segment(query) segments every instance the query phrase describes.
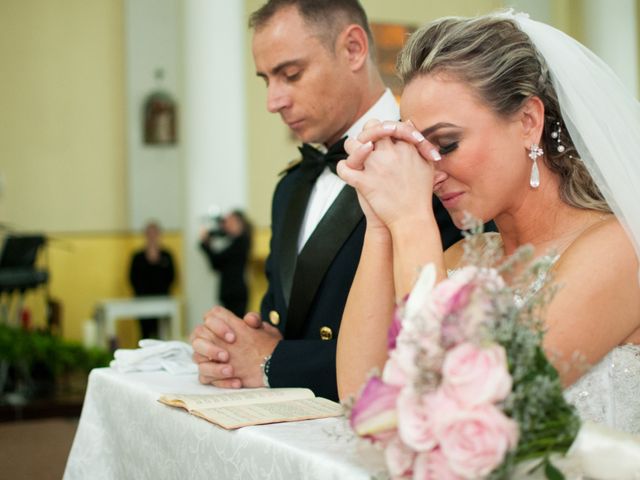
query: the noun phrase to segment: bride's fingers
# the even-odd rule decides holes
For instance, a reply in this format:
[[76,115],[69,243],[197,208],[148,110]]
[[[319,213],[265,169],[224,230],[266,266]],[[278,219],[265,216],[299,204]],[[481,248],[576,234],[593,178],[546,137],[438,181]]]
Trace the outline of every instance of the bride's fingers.
[[341,179],[346,183],[352,187],[357,189],[361,175],[365,172],[356,169],[350,168],[347,164],[347,160],[342,160],[337,163],[336,172]]
[[377,145],[386,139],[403,141],[415,146],[423,158],[430,160],[437,161],[441,160],[441,155],[436,147],[432,144],[411,124],[400,122],[385,122],[365,130],[359,134],[358,141],[362,143],[371,142]]
[[348,154],[352,154],[360,145],[362,145],[357,139],[350,137],[348,137],[345,142],[344,146],[345,150]]
[[364,167],[364,163],[369,154],[373,151],[374,147],[372,142],[367,142],[367,143],[359,145],[349,156],[345,161],[346,166],[352,169],[358,170],[362,170]]
[[366,128],[358,135],[357,140],[363,143],[370,141],[376,142],[386,138],[394,137],[394,134],[402,122],[388,121],[383,122],[378,122],[369,126],[369,128]]
[[[366,141],[361,141],[360,137],[363,133],[371,130],[384,129],[395,129],[395,123],[398,122],[386,121],[382,122],[376,119],[372,119],[366,122],[362,132],[358,137],[358,140],[363,144],[368,142]],[[392,145],[393,141],[391,138],[381,138],[376,141],[372,142],[376,144],[376,147],[383,147]]]
[[370,119],[364,124],[363,129],[363,131],[370,129],[375,128],[383,124],[380,120],[373,118],[374,119]]

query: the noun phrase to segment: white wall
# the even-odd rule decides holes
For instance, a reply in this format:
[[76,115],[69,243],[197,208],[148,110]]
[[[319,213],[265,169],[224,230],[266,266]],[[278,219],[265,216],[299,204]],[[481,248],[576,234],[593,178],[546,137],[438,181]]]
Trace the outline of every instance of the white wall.
[[186,201],[185,244],[187,314],[189,330],[202,320],[202,315],[213,303],[215,284],[205,258],[197,249],[198,231],[210,205],[217,205],[225,210],[235,207],[245,208],[247,175],[246,166],[245,78],[244,61],[246,53],[245,39],[246,21],[244,17],[244,3],[236,0],[184,0],[185,80],[184,138],[186,174]]
[[[181,148],[184,136],[184,127],[180,119],[183,103],[180,95],[183,75],[182,26],[181,0],[126,0],[125,9],[127,117],[128,197],[129,228],[140,230],[150,218],[158,220],[165,229],[180,229],[184,223],[184,166]],[[146,96],[159,89],[168,92],[178,103],[178,120],[177,127],[178,143],[174,145],[145,145],[143,141],[143,104]],[[155,75],[156,70],[163,70],[164,78],[159,81]]]
[[504,2],[506,8],[512,8],[517,12],[523,12],[529,14],[530,18],[542,22],[553,24],[553,21],[550,2],[553,0],[508,0]]
[[638,57],[637,4],[636,0],[584,0],[584,26],[585,44],[605,61],[616,72],[630,92],[637,95],[638,91]]

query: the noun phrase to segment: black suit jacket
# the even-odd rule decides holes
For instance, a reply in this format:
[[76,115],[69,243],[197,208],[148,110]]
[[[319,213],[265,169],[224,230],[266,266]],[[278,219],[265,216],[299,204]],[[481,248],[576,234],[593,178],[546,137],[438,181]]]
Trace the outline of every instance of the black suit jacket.
[[[272,235],[269,256],[266,263],[268,289],[261,306],[262,318],[273,320],[285,338],[279,342],[271,357],[268,376],[271,387],[308,387],[318,396],[338,400],[335,363],[336,341],[345,304],[359,262],[365,231],[365,219],[353,188],[346,185],[298,255],[294,250],[298,237],[285,230],[285,218],[288,206],[302,177],[298,168],[291,168],[279,182],[274,193],[272,208]],[[433,202],[445,249],[463,237],[453,224],[448,214],[435,195]],[[289,294],[287,285],[291,285],[289,302]]]

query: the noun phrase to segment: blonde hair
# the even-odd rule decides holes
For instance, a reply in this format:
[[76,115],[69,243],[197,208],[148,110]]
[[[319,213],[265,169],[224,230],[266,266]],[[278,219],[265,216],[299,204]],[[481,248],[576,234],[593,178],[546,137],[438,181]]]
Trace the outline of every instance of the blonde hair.
[[[545,153],[544,161],[548,168],[560,178],[560,198],[566,203],[577,208],[597,210],[607,212],[611,211],[602,194],[582,162],[572,140],[564,127],[557,95],[552,83],[546,62],[536,49],[527,35],[519,29],[514,21],[492,15],[471,18],[443,18],[422,27],[411,36],[398,58],[398,70],[405,85],[417,76],[438,73],[445,73],[469,85],[483,101],[499,115],[509,116],[515,113],[529,97],[537,97],[544,103],[545,117],[541,145]],[[557,130],[559,124],[561,128],[560,141],[565,148],[562,153],[557,150],[558,140],[552,137],[552,132]]]

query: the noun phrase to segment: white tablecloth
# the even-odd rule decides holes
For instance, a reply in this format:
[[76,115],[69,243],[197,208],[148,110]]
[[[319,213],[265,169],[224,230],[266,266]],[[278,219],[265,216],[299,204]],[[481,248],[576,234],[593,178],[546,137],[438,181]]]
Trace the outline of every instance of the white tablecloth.
[[248,427],[233,431],[227,431],[181,410],[160,404],[157,399],[161,393],[208,393],[222,390],[198,384],[196,375],[172,376],[164,372],[120,374],[110,369],[95,369],[91,374],[81,417],[64,475],[65,479],[284,479],[379,479],[387,477],[381,450],[354,438],[344,417]]

